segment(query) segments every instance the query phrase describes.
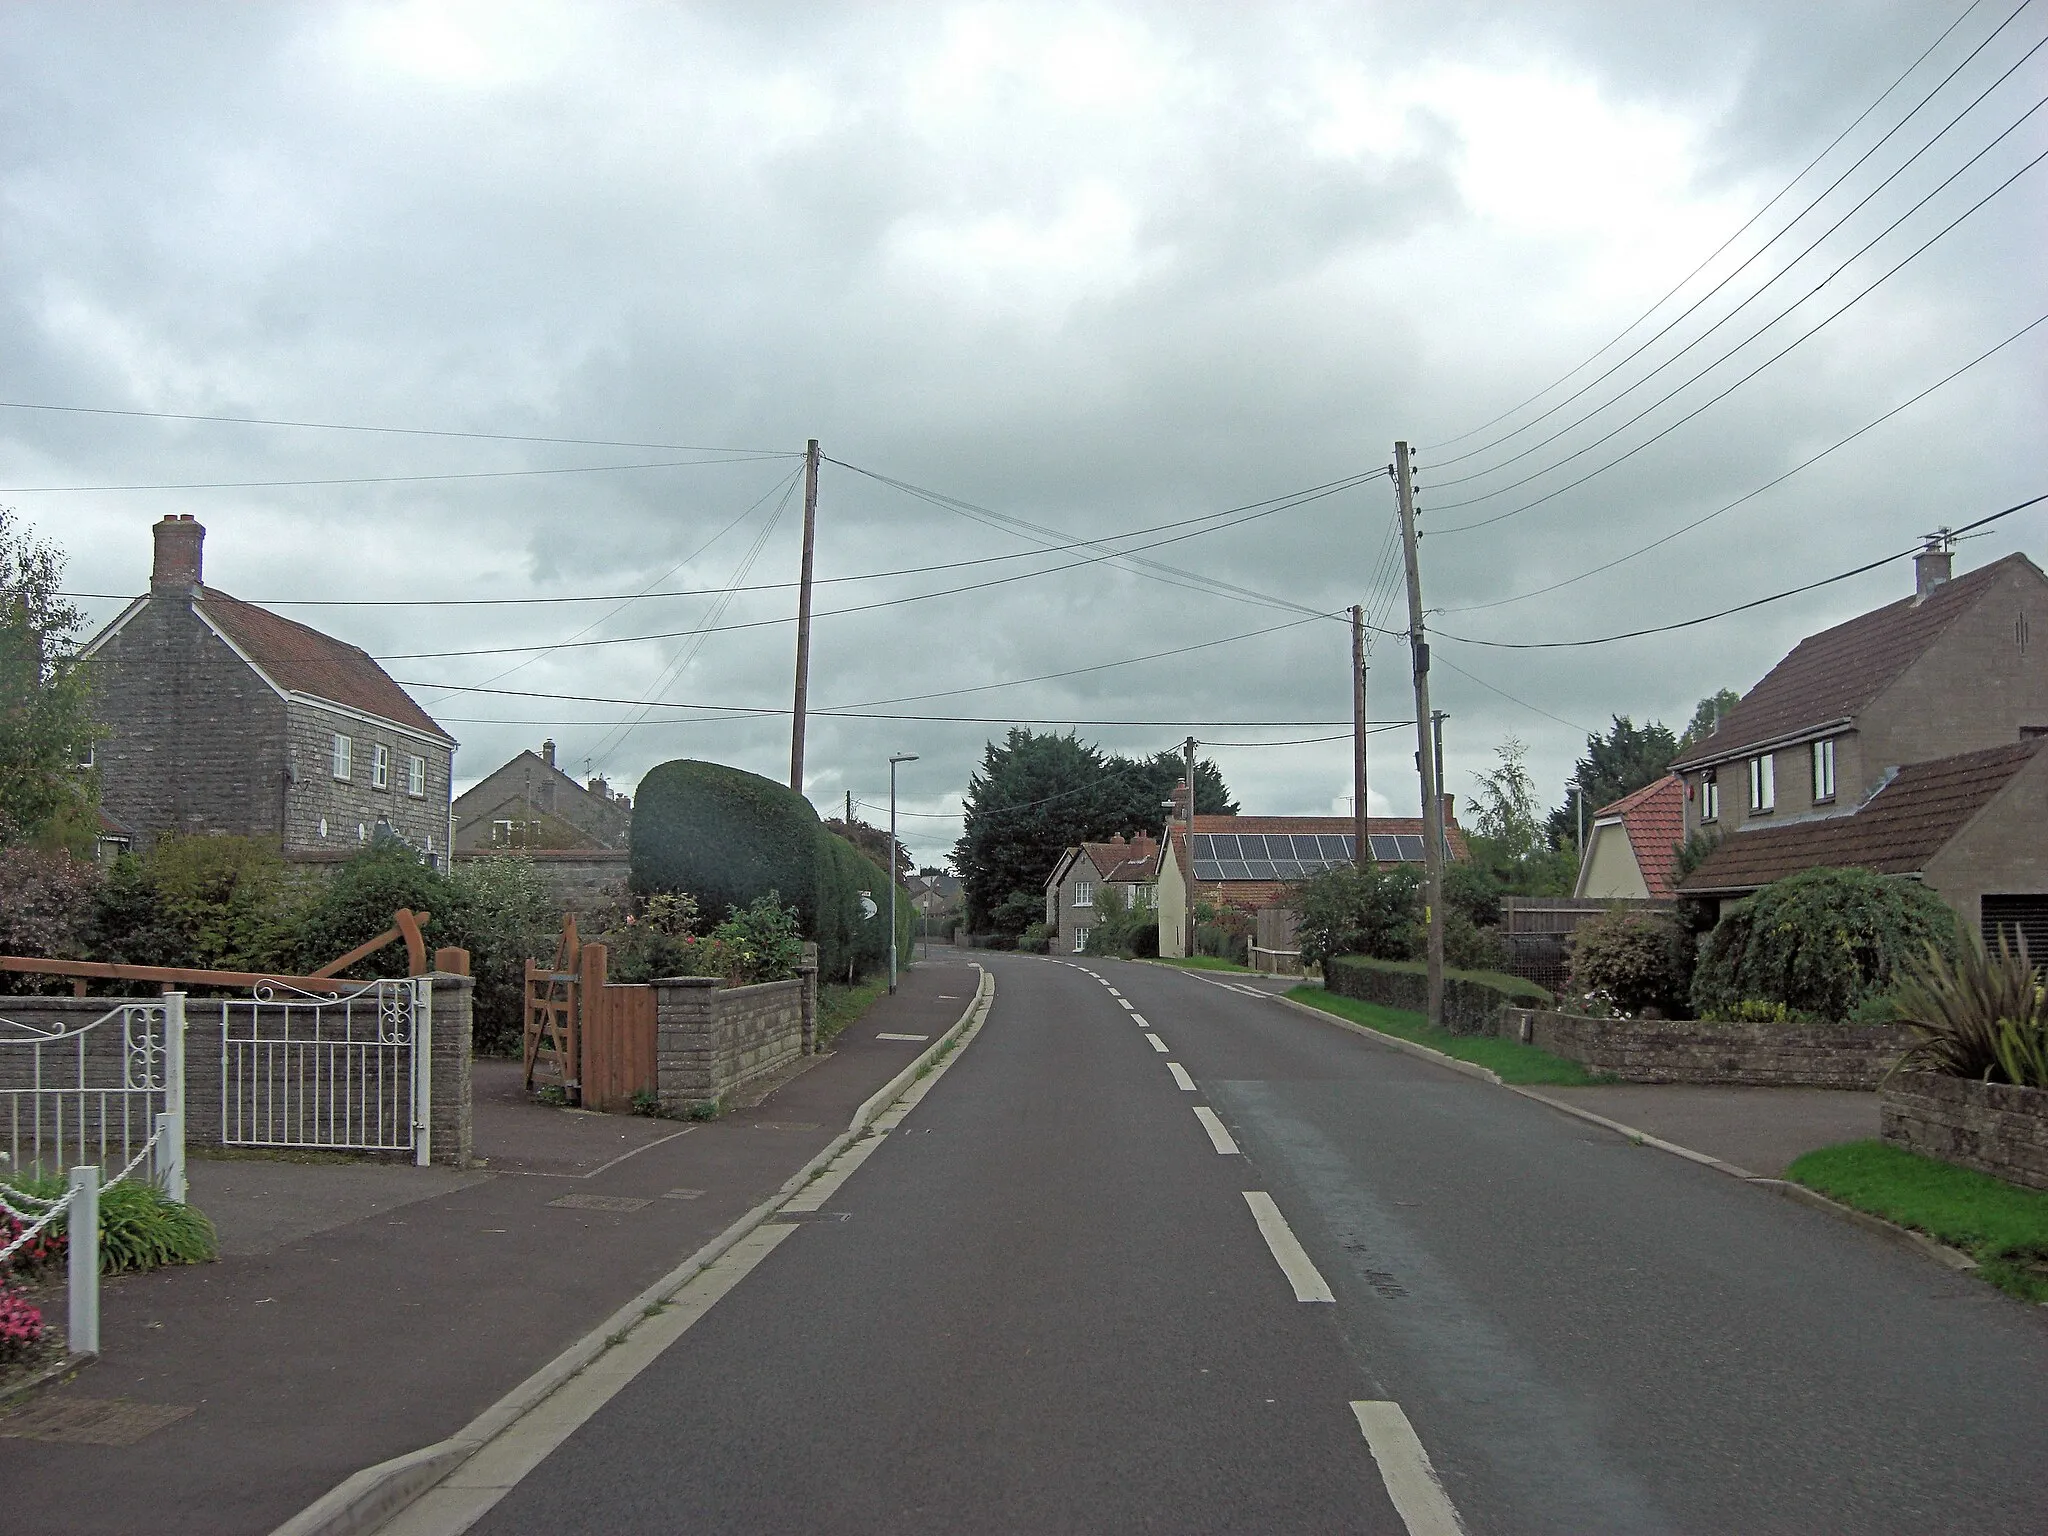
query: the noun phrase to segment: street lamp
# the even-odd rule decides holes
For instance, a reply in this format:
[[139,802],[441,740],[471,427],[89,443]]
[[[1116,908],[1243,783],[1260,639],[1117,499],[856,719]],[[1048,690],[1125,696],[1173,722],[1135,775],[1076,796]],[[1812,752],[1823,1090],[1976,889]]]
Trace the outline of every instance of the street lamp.
[[892,996],[897,990],[898,959],[896,914],[897,880],[894,866],[897,853],[897,804],[896,771],[899,764],[918,760],[917,754],[900,754],[890,756],[890,816],[887,878],[889,887],[889,991]]

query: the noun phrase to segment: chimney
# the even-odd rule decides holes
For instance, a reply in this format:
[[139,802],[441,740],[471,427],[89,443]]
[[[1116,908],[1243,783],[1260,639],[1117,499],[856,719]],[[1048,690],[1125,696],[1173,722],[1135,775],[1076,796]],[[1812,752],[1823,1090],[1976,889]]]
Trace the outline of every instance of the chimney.
[[1187,781],[1183,778],[1177,782],[1170,796],[1170,819],[1177,823],[1185,823],[1188,818],[1189,791]]
[[168,515],[153,526],[154,556],[151,584],[152,591],[193,593],[202,585],[202,559],[205,530],[190,514]]
[[556,765],[556,744],[553,739],[548,739],[543,742],[540,755],[544,763],[548,768],[553,769]]
[[1442,815],[1442,825],[1447,828],[1456,826],[1455,794],[1446,794],[1440,796]]
[[1953,536],[1944,528],[1925,536],[1925,546],[1915,557],[1916,581],[1916,601],[1924,598],[1951,578]]

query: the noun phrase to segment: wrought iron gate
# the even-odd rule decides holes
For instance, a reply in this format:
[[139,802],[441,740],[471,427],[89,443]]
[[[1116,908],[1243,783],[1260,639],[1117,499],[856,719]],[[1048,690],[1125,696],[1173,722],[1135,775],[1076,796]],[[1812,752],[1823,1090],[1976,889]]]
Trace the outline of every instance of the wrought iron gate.
[[416,977],[341,986],[334,995],[319,995],[276,985],[257,988],[252,1000],[221,1003],[222,1142],[231,1145],[411,1152],[419,1166],[430,1162],[431,1050],[431,979]]
[[[84,1025],[0,1018],[0,1175],[33,1176],[89,1164],[99,1166],[110,1184],[135,1174],[163,1181],[177,1199],[183,1200],[184,995],[173,993],[158,1002],[120,1004]],[[20,999],[26,1013],[36,1000]]]

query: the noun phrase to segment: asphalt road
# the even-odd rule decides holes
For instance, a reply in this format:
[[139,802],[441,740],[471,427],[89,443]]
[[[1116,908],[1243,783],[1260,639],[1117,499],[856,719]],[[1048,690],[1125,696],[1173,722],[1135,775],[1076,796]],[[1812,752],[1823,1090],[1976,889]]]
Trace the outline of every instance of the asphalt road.
[[2034,1310],[1848,1225],[1201,976],[1134,964],[1000,959],[990,1022],[932,1093],[825,1204],[831,1219],[807,1222],[505,1497],[475,1529],[487,1532],[1421,1531],[1389,1493],[1418,1486],[1399,1433],[1409,1425],[1471,1532],[2039,1532],[2048,1503],[2048,1323]]

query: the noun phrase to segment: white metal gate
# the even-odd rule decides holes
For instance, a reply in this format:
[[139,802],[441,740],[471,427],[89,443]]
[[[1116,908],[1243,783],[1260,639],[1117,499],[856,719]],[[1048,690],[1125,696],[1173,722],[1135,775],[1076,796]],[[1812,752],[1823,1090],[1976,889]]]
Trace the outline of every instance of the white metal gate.
[[222,1142],[229,1145],[411,1152],[422,1167],[430,1161],[431,1049],[431,980],[421,977],[343,985],[335,996],[314,995],[275,985],[258,988],[252,1000],[221,1003]]
[[[184,995],[171,993],[158,1002],[120,1004],[88,1023],[0,1020],[0,1175],[31,1177],[89,1164],[103,1169],[108,1183],[130,1176],[150,1160],[144,1174],[174,1185],[173,1197],[183,1200],[182,1118],[167,1127],[165,1116],[181,1117],[184,1106]],[[22,1000],[25,1013],[33,1000]]]

